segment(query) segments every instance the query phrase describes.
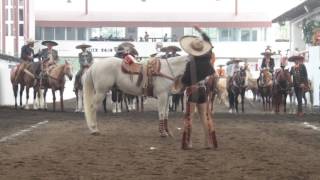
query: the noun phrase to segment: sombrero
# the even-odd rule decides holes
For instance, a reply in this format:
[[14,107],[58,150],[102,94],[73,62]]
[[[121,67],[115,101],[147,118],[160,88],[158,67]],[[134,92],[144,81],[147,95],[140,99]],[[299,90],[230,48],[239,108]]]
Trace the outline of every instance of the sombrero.
[[239,59],[233,59],[229,61],[226,63],[228,65],[236,63],[243,62],[243,60]]
[[162,47],[161,49],[160,47],[160,52],[169,52],[167,48],[168,47]]
[[219,67],[224,67],[226,65],[221,64],[219,65],[217,66]]
[[26,40],[26,43],[27,45],[35,43],[35,40],[31,38],[30,38]]
[[154,53],[150,55],[150,57],[154,57],[159,53]]
[[260,54],[265,56],[266,55],[274,55],[275,53],[270,50],[272,49],[268,48],[264,51],[266,52],[263,52]]
[[177,52],[182,50],[178,47],[176,46],[171,46],[173,45],[165,47],[167,48],[167,51],[172,52]]
[[92,46],[84,43],[82,44],[78,45],[77,44],[76,49],[88,48]]
[[291,62],[295,62],[297,60],[304,60],[304,56],[299,55],[295,55],[290,57],[289,57],[288,61]]
[[193,55],[194,56],[201,56],[207,53],[213,48],[211,44],[208,42],[207,42],[196,36],[185,36],[180,39],[180,45],[184,51],[185,51],[189,54]]
[[123,47],[127,47],[134,48],[135,47],[132,43],[128,42],[124,42],[120,44],[119,43],[118,47],[122,46]]
[[42,43],[41,44],[45,46],[47,46],[47,44],[51,44],[53,46],[57,46],[58,44],[58,43],[54,41],[46,40],[47,41],[42,41]]

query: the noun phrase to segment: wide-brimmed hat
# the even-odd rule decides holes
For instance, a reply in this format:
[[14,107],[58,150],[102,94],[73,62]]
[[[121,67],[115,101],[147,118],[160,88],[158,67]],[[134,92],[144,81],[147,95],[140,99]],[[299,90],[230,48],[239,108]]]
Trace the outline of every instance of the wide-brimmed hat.
[[88,48],[92,46],[84,43],[81,44],[76,46],[76,49]]
[[208,42],[207,42],[196,36],[185,36],[180,39],[180,45],[184,51],[185,51],[189,54],[190,54],[194,56],[201,56],[209,52],[213,48],[211,44]]
[[304,56],[300,55],[294,55],[290,57],[289,57],[288,61],[291,62],[295,62],[297,60],[304,60]]
[[221,64],[216,66],[220,67],[224,67],[226,65]]
[[49,40],[45,40],[47,41],[42,41],[42,43],[41,44],[45,46],[47,46],[49,44],[53,45],[51,46],[56,46],[59,44],[57,42]]
[[171,45],[171,46],[164,47],[159,50],[162,52],[177,52],[182,50],[179,48],[179,47]]
[[276,53],[272,52],[273,51],[269,48],[267,48],[264,53],[263,51],[262,53],[260,54],[265,56],[266,55],[273,55]]
[[156,57],[158,53],[154,53],[149,56],[151,57]]
[[27,45],[35,43],[35,40],[31,38],[30,38],[26,40],[26,43]]
[[129,42],[124,42],[120,44],[119,43],[118,47],[122,46],[123,47],[127,47],[134,48],[135,47],[134,44],[133,44]]
[[235,58],[230,60],[225,64],[230,65],[231,64],[243,62],[243,60],[241,59]]

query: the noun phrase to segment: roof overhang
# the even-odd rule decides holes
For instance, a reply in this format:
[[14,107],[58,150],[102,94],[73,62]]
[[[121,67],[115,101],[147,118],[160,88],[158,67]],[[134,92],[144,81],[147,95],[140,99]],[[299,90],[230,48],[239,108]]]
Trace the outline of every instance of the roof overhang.
[[128,13],[121,12],[117,13],[99,12],[90,13],[87,15],[80,12],[61,12],[57,13],[49,12],[36,12],[36,26],[49,27],[100,27],[104,26],[111,27],[191,27],[196,24],[202,27],[239,28],[267,27],[271,27],[272,23],[264,13],[243,13],[236,16],[232,13],[179,13],[178,15],[175,13]]
[[306,15],[313,12],[316,9],[320,7],[320,1],[318,0],[307,0],[295,7],[282,14],[276,18],[271,21],[274,23],[281,22],[290,21],[304,15]]

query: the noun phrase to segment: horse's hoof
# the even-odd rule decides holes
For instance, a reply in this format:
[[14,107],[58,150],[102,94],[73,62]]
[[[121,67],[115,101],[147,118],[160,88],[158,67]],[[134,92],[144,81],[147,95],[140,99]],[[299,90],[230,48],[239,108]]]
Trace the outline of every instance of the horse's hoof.
[[94,136],[96,136],[100,135],[100,132],[99,131],[96,131],[89,133]]

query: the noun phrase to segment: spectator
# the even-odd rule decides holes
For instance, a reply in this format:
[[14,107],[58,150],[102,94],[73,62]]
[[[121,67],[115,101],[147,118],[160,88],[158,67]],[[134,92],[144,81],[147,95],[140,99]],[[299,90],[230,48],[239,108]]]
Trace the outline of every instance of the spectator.
[[168,41],[168,37],[166,32],[163,38],[163,41],[166,42]]
[[145,34],[144,38],[145,42],[148,42],[149,38],[149,36],[148,32],[145,32]]

